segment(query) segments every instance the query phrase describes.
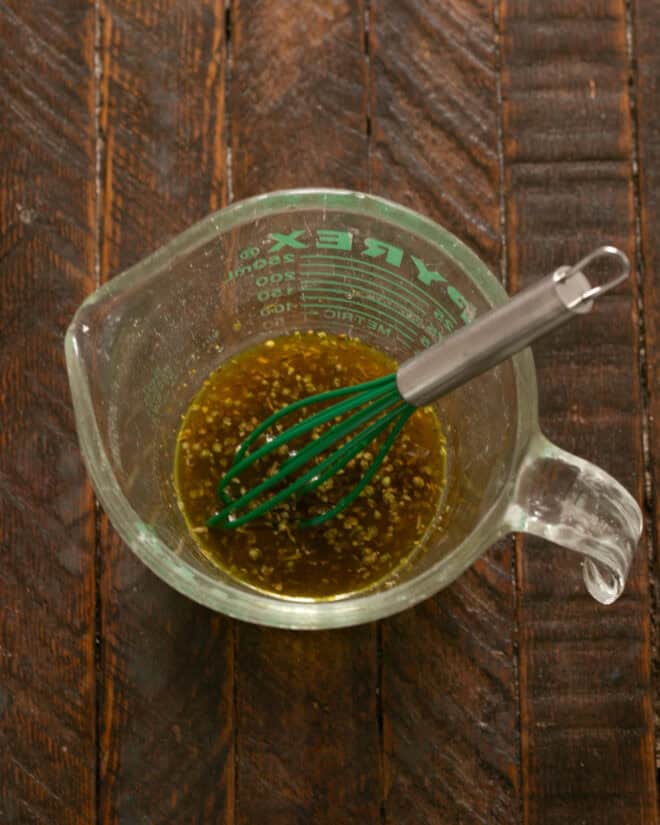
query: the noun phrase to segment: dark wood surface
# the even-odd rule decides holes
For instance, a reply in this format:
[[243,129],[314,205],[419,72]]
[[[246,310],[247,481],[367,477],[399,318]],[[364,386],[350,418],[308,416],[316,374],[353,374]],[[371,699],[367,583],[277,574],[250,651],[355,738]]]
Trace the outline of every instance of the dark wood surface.
[[[656,607],[660,461],[660,284],[660,6],[653,0],[313,0],[149,0],[0,0],[0,765],[0,825],[295,824],[453,825],[658,824],[654,711],[658,706]],[[504,540],[445,591],[409,612],[377,624],[326,633],[287,633],[234,622],[183,599],[146,570],[122,543],[95,502],[78,451],[63,360],[62,333],[83,296],[203,215],[236,199],[280,187],[330,185],[371,191],[415,207],[463,238],[514,291],[608,237],[631,254],[638,277],[604,304],[609,323],[589,315],[535,348],[543,428],[560,445],[602,465],[638,497],[646,518],[645,536],[624,595],[614,607],[600,607],[585,594],[570,553],[535,540]]]
[[[517,558],[522,791],[524,821],[531,823],[598,822],[648,823],[656,817],[651,706],[641,698],[650,695],[649,591],[646,546],[641,547],[625,593],[611,610],[596,608],[572,572],[574,560],[564,551],[549,554],[540,540],[520,540]],[[522,287],[537,275],[595,246],[605,236],[635,259],[634,196],[631,107],[624,3],[585,4],[583,15],[564,19],[558,39],[554,18],[569,3],[530,4],[509,1],[502,14],[502,75],[507,258],[513,289]],[[542,428],[553,441],[605,467],[640,498],[643,474],[636,284],[632,280],[628,289],[605,299],[606,324],[592,312],[535,346]],[[561,53],[561,73],[547,70]]]
[[0,822],[81,825],[94,821],[96,742],[95,612],[96,608],[94,499],[80,458],[67,385],[62,340],[72,311],[96,285],[95,266],[96,248],[95,14],[92,2],[69,0],[49,9],[47,3],[0,5],[0,545]]

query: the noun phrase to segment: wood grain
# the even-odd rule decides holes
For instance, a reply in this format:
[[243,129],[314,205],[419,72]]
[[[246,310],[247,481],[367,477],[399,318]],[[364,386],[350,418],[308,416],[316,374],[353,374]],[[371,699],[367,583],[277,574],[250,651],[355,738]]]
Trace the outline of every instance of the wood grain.
[[371,158],[372,188],[439,220],[485,258],[494,271],[498,272],[501,247],[499,220],[496,34],[493,21],[493,3],[489,0],[459,0],[439,5],[429,0],[371,0],[371,123],[373,136]]
[[[511,542],[493,549],[450,588],[422,605],[383,623],[382,698],[386,773],[384,819],[393,825],[469,823],[510,824],[519,821],[517,699],[514,666],[515,616]],[[417,0],[371,0],[371,177],[374,191],[410,205],[453,230],[498,272],[501,254],[497,117],[497,50],[492,3],[456,2],[442,4]]]
[[92,0],[63,0],[59,4],[13,2],[0,4],[0,373],[0,539],[2,563],[0,574],[0,821],[5,825],[36,823],[86,825],[94,820],[95,803],[94,648],[94,507],[78,451],[64,362],[63,334],[77,306],[94,285],[95,215],[94,91],[93,76],[94,11]]
[[[623,598],[611,608],[597,605],[584,591],[576,558],[543,542],[528,540],[520,543],[519,569],[520,684],[524,823],[603,822],[631,825],[655,822],[649,672],[650,651],[648,588],[644,547],[640,550]],[[560,0],[539,4],[508,0],[502,6],[503,120],[509,268],[516,290],[607,240],[619,245],[634,259],[634,226],[630,120],[624,2],[583,2],[577,15],[575,3]],[[640,388],[636,356],[635,281],[601,302],[596,311],[565,327],[535,347],[543,428],[556,443],[602,466],[638,496],[641,488]]]
[[287,187],[331,186],[364,189],[366,185],[367,123],[366,78],[367,65],[364,52],[364,0],[325,0],[305,4],[295,13],[291,4],[270,0],[232,0],[232,51],[229,108],[233,167],[234,195],[239,198]]
[[242,825],[265,822],[281,825],[305,825],[309,823],[378,823],[380,802],[379,762],[376,691],[377,683],[375,632],[373,626],[347,630],[308,633],[283,631],[240,625],[237,652],[237,753],[236,822]]
[[[231,622],[180,596],[143,567],[103,520],[100,543],[103,693],[100,704],[100,820],[104,825],[228,823],[233,822],[233,651]],[[138,260],[225,200],[227,184],[224,135],[225,12],[222,0],[181,3],[173,0],[140,4],[127,0],[105,0],[101,4],[102,242],[100,255],[103,280]]]
[[[660,555],[658,551],[658,526],[660,522],[660,500],[658,493],[660,474],[660,289],[659,281],[660,261],[660,134],[658,127],[660,112],[660,6],[656,3],[636,2],[633,7],[635,62],[635,75],[639,177],[639,192],[641,203],[640,219],[642,264],[641,270],[645,328],[646,394],[645,398],[648,416],[648,476],[645,488],[645,500],[650,539],[653,543],[651,555],[652,595],[651,616],[654,634],[653,683],[655,687],[655,710],[656,732],[660,731],[660,642],[657,623],[660,588]],[[656,769],[660,778],[660,739],[656,734]]]
[[[237,648],[237,755],[236,821],[242,825],[265,822],[271,825],[379,823],[380,791],[376,637],[374,626],[325,633],[290,633],[240,624]],[[237,198],[278,188],[317,185],[364,188],[367,172],[367,153],[363,3],[327,0],[305,5],[304,13],[292,14],[290,5],[271,0],[240,0],[232,5],[231,81],[229,95],[233,157],[233,188]]]
[[[658,825],[651,697],[651,610],[645,547],[641,547],[626,593],[614,607],[599,607],[584,592],[576,556],[540,541],[520,541],[516,567],[510,543],[494,548],[447,591],[382,625],[325,633],[289,633],[233,623],[181,597],[140,564],[100,516],[96,557],[94,501],[80,460],[64,367],[62,335],[79,302],[94,288],[208,212],[236,198],[289,186],[327,185],[366,189],[408,204],[451,228],[497,271],[504,251],[514,290],[608,238],[639,258],[640,292],[631,284],[536,350],[544,430],[560,445],[598,463],[644,499],[656,577],[660,474],[659,258],[660,196],[660,8],[656,2],[630,0],[634,59],[627,58],[625,0],[450,0],[317,0],[293,5],[272,0],[21,0],[0,1],[0,515],[0,824],[5,825],[282,824],[505,825]],[[498,68],[501,61],[503,158],[498,157]],[[649,452],[643,491],[642,414],[647,410]],[[639,180],[634,176],[632,112],[636,116]],[[642,351],[638,356],[637,297],[643,300]],[[637,251],[634,230],[636,197],[641,205]]]

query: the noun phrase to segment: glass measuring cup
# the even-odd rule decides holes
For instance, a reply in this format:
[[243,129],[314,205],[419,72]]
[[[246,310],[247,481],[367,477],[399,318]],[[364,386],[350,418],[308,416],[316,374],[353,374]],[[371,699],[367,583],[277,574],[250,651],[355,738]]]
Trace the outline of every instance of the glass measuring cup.
[[402,361],[507,299],[505,292],[483,263],[449,232],[412,211],[379,198],[352,192],[319,189],[277,192],[238,203],[208,217],[91,295],[78,311],[66,335],[67,363],[82,450],[97,494],[118,532],[134,551],[160,577],[192,599],[237,618],[275,626],[310,629],[345,626],[381,618],[419,602],[450,583],[491,544],[510,531],[526,531],[582,553],[585,584],[597,601],[610,604],[621,594],[642,527],[641,513],[632,496],[603,470],[550,444],[538,430],[535,370],[529,349],[448,395],[434,404],[448,434],[449,485],[442,515],[427,531],[424,550],[391,581],[331,602],[288,599],[256,591],[230,577],[206,559],[187,530],[176,502],[172,479],[175,439],[181,415],[206,375],[221,362],[256,341],[303,328],[354,335]]

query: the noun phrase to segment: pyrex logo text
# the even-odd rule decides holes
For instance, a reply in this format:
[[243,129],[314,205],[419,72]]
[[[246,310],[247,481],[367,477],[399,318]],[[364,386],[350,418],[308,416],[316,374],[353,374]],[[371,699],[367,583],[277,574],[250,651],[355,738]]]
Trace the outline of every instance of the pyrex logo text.
[[[401,248],[374,237],[367,237],[361,243],[360,255],[365,258],[378,259],[391,266],[400,268],[407,254],[416,269],[417,279],[427,287],[436,282],[446,284],[447,280],[443,275],[431,269],[418,257],[406,252]],[[348,230],[316,229],[314,246],[316,249],[331,250],[343,252],[355,252],[353,234]],[[286,233],[271,232],[270,236],[274,243],[269,252],[273,254],[288,250],[298,251],[310,248],[311,244],[304,241],[305,230],[299,229]],[[460,310],[460,316],[464,323],[469,323],[474,314],[474,308],[454,286],[447,284],[447,294],[452,303]]]
[[[372,258],[384,258],[384,262],[392,266],[400,267],[404,257],[404,250],[379,239],[368,237],[363,242],[362,256]],[[353,251],[353,237],[351,232],[328,229],[317,229],[316,234],[316,240],[315,247],[319,249],[330,249],[349,252]],[[304,230],[295,230],[287,234],[277,233],[271,233],[271,238],[276,241],[269,252],[274,253],[286,248],[297,249],[307,249],[309,245],[299,240],[300,236],[304,234]],[[447,283],[445,278],[439,273],[428,269],[422,260],[411,254],[410,257],[417,269],[417,275],[419,280],[427,286],[436,281]]]

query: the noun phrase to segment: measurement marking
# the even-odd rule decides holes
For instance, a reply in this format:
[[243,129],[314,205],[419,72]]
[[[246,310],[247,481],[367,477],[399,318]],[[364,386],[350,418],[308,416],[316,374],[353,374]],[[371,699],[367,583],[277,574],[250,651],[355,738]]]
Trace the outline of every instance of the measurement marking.
[[[385,309],[392,310],[404,320],[411,324],[418,331],[422,334],[424,325],[424,319],[419,311],[404,306],[399,313],[399,307],[388,299],[386,303],[381,302],[379,296],[372,296],[368,294],[352,295],[347,294],[347,288],[337,287],[336,281],[328,281],[324,279],[317,279],[314,281],[309,281],[301,284],[302,290],[312,291],[324,293],[331,293],[339,295],[359,306],[364,306],[366,301],[370,301],[377,306],[381,306]],[[322,289],[316,285],[324,284]],[[349,291],[356,289],[349,286]]]
[[[400,292],[406,293],[411,296],[415,300],[424,304],[425,310],[429,303],[433,304],[445,314],[447,314],[447,310],[435,299],[420,290],[420,294],[417,294],[401,283],[397,276],[386,278],[381,275],[378,271],[373,269],[360,267],[357,263],[350,265],[336,263],[338,264],[326,264],[330,272],[334,272],[339,269],[342,275],[346,277],[351,274],[360,272],[373,278],[377,281],[387,283],[394,287]],[[312,264],[301,263],[301,268],[311,266]],[[391,275],[387,270],[381,270],[385,273]]]
[[[415,313],[421,317],[426,316],[429,307],[416,304],[410,299],[403,296],[398,292],[388,289],[379,282],[375,282],[371,287],[372,290],[377,289],[395,297],[397,303],[404,301],[410,305]],[[353,278],[351,279],[359,285],[355,286],[346,284],[347,289],[359,289],[363,291],[369,291],[370,287],[369,284],[365,284],[364,279],[357,276],[342,273],[342,277],[345,279]],[[337,286],[338,282],[336,278],[330,280],[322,277],[315,278],[315,283],[322,283]],[[331,272],[310,272],[300,273],[305,277],[331,275]]]
[[[364,283],[364,279],[357,275],[342,273],[342,282],[335,278],[327,279],[319,276],[334,274],[332,269],[328,272],[317,271],[301,273],[301,290],[313,288],[314,284],[328,284],[336,288],[340,282],[346,288],[334,290],[340,294],[345,295],[347,290],[359,290],[367,292],[375,290],[380,290],[394,296],[398,303],[404,301],[412,307],[412,311],[418,316],[419,321],[414,324],[419,330],[420,335],[428,335],[429,326],[442,337],[453,330],[456,325],[454,318],[441,307],[442,317],[435,313],[430,317],[428,313],[428,305],[421,308],[409,299],[385,287],[378,281],[370,286]],[[364,297],[377,303],[377,299],[372,298],[367,293]],[[314,281],[304,281],[303,278],[307,278],[314,277]],[[449,329],[444,321],[450,321]],[[301,266],[309,267],[311,264],[302,264]],[[443,327],[438,328],[436,322]],[[327,292],[333,291],[326,287]]]
[[[391,315],[373,299],[369,299],[376,304],[376,309],[391,320],[397,319],[403,323],[408,324],[412,329],[415,335],[424,334],[424,330],[412,320],[401,314]],[[340,302],[352,307],[353,300],[345,296],[345,290],[325,287],[317,289],[313,284],[305,287],[307,290],[322,294],[331,293],[343,296],[346,299]],[[354,302],[366,309],[364,303],[358,302]]]
[[[431,302],[446,315],[453,320],[454,320],[443,305],[438,302],[431,294],[426,292],[416,285],[407,283],[405,286],[400,284],[401,278],[391,271],[377,265],[361,260],[339,256],[315,254],[317,255],[302,255],[301,258],[314,260],[325,259],[338,262],[334,264],[334,268],[346,269],[353,271],[359,271],[377,277],[382,277],[372,271],[375,270],[390,276],[387,280],[393,285],[405,292],[407,292],[417,299],[422,299],[425,303]],[[301,266],[309,266],[309,264],[301,264]],[[417,295],[413,290],[417,290]],[[350,264],[346,262],[353,262]]]
[[[324,279],[317,279],[313,281],[303,284],[301,281],[301,290],[304,298],[306,292],[310,291],[322,294],[331,293],[342,296],[345,300],[341,302],[351,307],[356,304],[364,306],[364,300],[360,301],[353,299],[346,295],[346,288],[337,285],[337,280],[327,281]],[[393,316],[389,311],[387,307],[383,307],[376,298],[372,298],[368,296],[363,296],[365,300],[371,301],[379,312],[393,321],[400,321],[407,324],[412,328],[415,335],[424,335],[424,318],[420,316],[421,323],[416,323],[406,316],[395,311]],[[317,285],[317,284],[330,283],[330,287]]]
[[[384,287],[380,281],[376,280],[371,286],[364,283],[364,279],[359,276],[348,273],[342,273],[342,282],[347,290],[357,289],[364,290],[382,290],[394,296],[399,303],[405,300],[412,307],[414,312],[419,316],[421,321],[418,325],[421,333],[428,333],[426,327],[430,326],[442,336],[456,327],[455,319],[442,307],[438,306],[442,313],[441,318],[436,311],[431,317],[428,313],[428,305],[420,307],[409,299]],[[327,272],[315,271],[308,271],[301,274],[301,287],[303,291],[314,283],[330,284],[337,287],[338,281],[336,277],[330,280],[317,276],[333,275],[334,269]],[[305,282],[302,278],[314,276],[314,282]],[[438,329],[435,321],[442,324],[442,329]],[[442,321],[450,321],[449,327]],[[309,267],[311,264],[303,264],[300,266]],[[350,283],[348,279],[353,279]]]
[[[443,325],[442,334],[453,330],[456,326],[457,322],[442,305],[438,304],[434,301],[436,308],[432,315],[429,314],[428,300],[423,307],[404,296],[398,291],[392,291],[383,286],[383,281],[388,283],[387,279],[369,272],[365,273],[374,279],[371,284],[365,284],[364,278],[352,272],[340,272],[341,278],[336,277],[338,273],[333,269],[326,272],[314,271],[301,272],[301,285],[303,278],[313,278],[316,283],[330,283],[336,286],[340,284],[345,286],[344,292],[348,290],[360,290],[364,292],[381,290],[393,296],[397,304],[405,301],[422,320],[422,324],[432,324],[435,329],[435,321]],[[318,277],[320,275],[329,275],[331,280]],[[301,264],[301,267],[309,267],[309,264]],[[307,287],[311,282],[307,282],[303,288]],[[428,317],[428,321],[423,320]]]
[[[305,309],[315,309],[324,310],[333,309],[333,305],[321,304],[307,304],[305,301]],[[378,321],[371,315],[365,314],[351,308],[351,312],[355,315],[366,319],[370,321]],[[408,341],[412,342],[414,338],[404,331],[399,328],[398,329],[395,324],[395,332],[396,332]],[[326,319],[331,321],[334,319]]]
[[[315,266],[320,272],[322,267],[324,272],[330,271],[331,272],[340,271],[342,275],[351,274],[360,272],[386,283],[395,288],[401,293],[406,293],[411,296],[410,300],[422,303],[426,307],[430,301],[432,303],[437,303],[433,298],[425,293],[421,292],[417,294],[413,292],[395,275],[393,277],[385,278],[377,271],[361,267],[356,264],[345,264],[319,263]],[[301,268],[307,268],[314,265],[310,263],[300,263]],[[354,277],[359,277],[356,273]]]

